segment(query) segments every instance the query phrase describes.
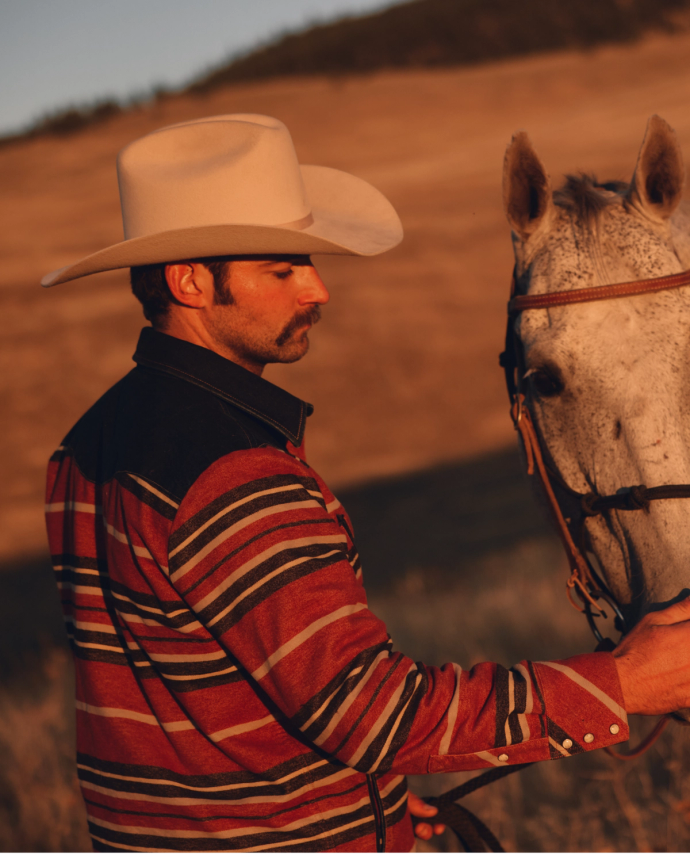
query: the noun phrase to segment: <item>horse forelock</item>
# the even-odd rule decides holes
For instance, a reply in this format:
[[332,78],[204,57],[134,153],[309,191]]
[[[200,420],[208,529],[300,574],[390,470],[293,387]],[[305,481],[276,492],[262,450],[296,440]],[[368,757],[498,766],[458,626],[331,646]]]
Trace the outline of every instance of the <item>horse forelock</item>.
[[603,183],[599,183],[595,175],[584,173],[566,175],[566,183],[553,193],[553,200],[556,205],[574,216],[589,227],[594,226],[602,212],[615,203],[619,201],[629,188],[628,184],[620,181],[611,181]]

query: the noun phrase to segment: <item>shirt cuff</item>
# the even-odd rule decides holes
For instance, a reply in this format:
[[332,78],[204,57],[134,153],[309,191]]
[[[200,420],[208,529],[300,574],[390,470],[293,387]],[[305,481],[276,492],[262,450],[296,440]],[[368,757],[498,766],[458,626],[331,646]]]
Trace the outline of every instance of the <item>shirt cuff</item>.
[[614,657],[607,652],[585,654],[554,662],[537,662],[531,663],[543,699],[545,723],[545,736],[548,740],[551,758],[558,758],[612,745],[629,740],[628,719]]
[[628,720],[614,658],[609,653],[590,653],[554,662],[525,662],[510,671],[512,675],[519,669],[521,677],[530,681],[528,708],[520,723],[521,732],[504,745],[474,753],[434,755],[429,758],[428,772],[442,772],[472,770],[561,758],[623,742],[629,739]]

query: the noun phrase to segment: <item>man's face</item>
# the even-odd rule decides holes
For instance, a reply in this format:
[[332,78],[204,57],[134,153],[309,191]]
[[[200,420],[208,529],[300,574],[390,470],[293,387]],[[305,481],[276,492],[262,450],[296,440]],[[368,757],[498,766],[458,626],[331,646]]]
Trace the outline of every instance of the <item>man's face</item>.
[[303,357],[309,348],[308,331],[320,318],[319,306],[327,302],[330,296],[308,256],[278,256],[260,260],[237,260],[230,263],[225,282],[232,298],[230,303],[216,302],[205,310],[205,321],[208,333],[243,365],[254,370],[268,363],[292,363]]

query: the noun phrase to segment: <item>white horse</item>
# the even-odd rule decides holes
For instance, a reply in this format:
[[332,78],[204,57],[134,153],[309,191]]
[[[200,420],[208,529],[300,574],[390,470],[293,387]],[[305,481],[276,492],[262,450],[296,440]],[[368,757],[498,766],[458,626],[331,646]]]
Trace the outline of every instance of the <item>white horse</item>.
[[[524,347],[528,402],[547,460],[569,487],[580,493],[615,494],[637,485],[690,484],[690,285],[679,289],[577,305],[525,311],[515,319],[516,332]],[[569,176],[564,186],[552,194],[547,173],[525,133],[515,134],[507,150],[504,171],[504,201],[513,236],[519,292],[531,294],[570,290],[674,274],[690,268],[690,207],[681,201],[684,179],[683,161],[676,136],[666,122],[655,116],[649,121],[631,183],[599,183],[591,176]],[[690,500],[651,501],[648,511],[611,511],[585,520],[586,541],[630,625],[649,610],[663,608],[690,593]],[[582,519],[578,500],[555,485],[554,490],[578,542]]]

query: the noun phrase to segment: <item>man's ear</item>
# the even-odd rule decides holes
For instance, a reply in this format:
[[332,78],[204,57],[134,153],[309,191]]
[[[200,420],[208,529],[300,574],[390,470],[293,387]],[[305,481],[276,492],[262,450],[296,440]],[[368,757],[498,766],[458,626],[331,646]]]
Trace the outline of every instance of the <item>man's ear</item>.
[[682,152],[675,133],[668,123],[655,114],[649,120],[628,195],[632,204],[653,220],[660,221],[668,219],[674,211],[682,198],[685,176]]
[[194,262],[187,262],[183,263],[169,264],[165,266],[165,276],[168,287],[175,301],[181,305],[196,309],[201,309],[212,305],[215,287],[212,273],[202,264]]
[[506,151],[504,162],[503,185],[504,208],[509,222],[514,232],[524,243],[548,218],[553,208],[549,176],[525,132],[518,132],[513,137]]

